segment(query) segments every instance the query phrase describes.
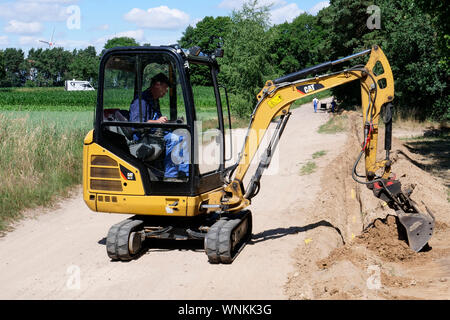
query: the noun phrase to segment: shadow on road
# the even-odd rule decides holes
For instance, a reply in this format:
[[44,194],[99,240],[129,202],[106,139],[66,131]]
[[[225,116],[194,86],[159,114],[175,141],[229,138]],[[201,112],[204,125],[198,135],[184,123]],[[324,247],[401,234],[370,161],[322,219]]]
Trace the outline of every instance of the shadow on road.
[[[148,252],[161,252],[178,250],[179,251],[185,251],[204,252],[204,242],[201,240],[184,240],[178,241],[171,239],[147,239],[143,244],[143,250],[135,257],[131,260],[137,260]],[[252,234],[252,238],[246,245],[253,245],[264,241],[273,240],[313,229],[320,227],[328,227],[334,229],[340,236],[343,244],[345,245],[345,242],[340,230],[327,221],[321,219],[321,221],[301,227],[277,228],[264,231],[256,234]],[[106,245],[106,238],[103,238],[97,242],[101,245]]]
[[301,227],[294,226],[287,228],[279,228],[267,230],[256,234],[253,234],[249,244],[255,244],[264,241],[277,239],[283,237],[290,235],[296,234],[320,227],[329,227],[335,230],[339,235],[344,245],[345,245],[344,239],[340,230],[327,221],[321,219],[321,221]]
[[[143,244],[143,252],[138,256],[141,256],[147,252],[170,251],[178,250],[179,251],[203,251],[204,245],[203,240],[181,240],[179,241],[171,239],[146,239]],[[96,243],[102,245],[106,245],[106,238],[103,238]]]

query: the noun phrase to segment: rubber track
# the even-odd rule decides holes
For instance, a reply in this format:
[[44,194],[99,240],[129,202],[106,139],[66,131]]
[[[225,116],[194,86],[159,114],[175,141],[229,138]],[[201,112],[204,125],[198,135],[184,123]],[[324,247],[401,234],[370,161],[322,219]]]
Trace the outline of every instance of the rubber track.
[[221,229],[219,235],[218,242],[219,256],[222,263],[226,264],[230,264],[234,259],[237,255],[238,252],[235,254],[232,253],[231,242],[231,234],[235,227],[239,225],[243,220],[238,218],[228,221]]
[[130,219],[126,219],[114,225],[109,229],[106,241],[106,247],[108,256],[113,260],[117,260],[119,259],[117,251],[117,246],[116,248],[118,232],[121,226],[130,222],[134,220]]
[[209,262],[213,264],[217,264],[221,262],[219,255],[219,240],[218,242],[220,232],[222,227],[228,222],[228,218],[221,218],[220,220],[213,224],[205,237],[205,251],[208,257]]
[[132,259],[133,255],[130,254],[128,245],[130,233],[139,228],[143,223],[141,220],[127,219],[113,226],[110,230],[108,234],[107,243],[107,248],[108,256],[114,260],[118,260],[127,261]]

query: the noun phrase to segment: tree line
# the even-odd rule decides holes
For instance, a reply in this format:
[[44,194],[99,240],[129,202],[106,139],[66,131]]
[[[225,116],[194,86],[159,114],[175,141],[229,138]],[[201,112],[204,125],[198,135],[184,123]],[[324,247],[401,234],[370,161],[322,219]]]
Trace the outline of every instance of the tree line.
[[30,49],[26,58],[23,49],[9,48],[0,51],[0,87],[55,87],[64,85],[65,80],[77,79],[80,80],[88,80],[95,86],[97,85],[100,59],[101,56],[106,49],[118,46],[139,46],[135,39],[124,37],[120,38],[114,38],[107,41],[102,52],[97,54],[95,47],[91,46],[83,49],[68,51],[60,47],[49,49]]
[[[212,52],[220,44],[226,53],[219,61],[221,83],[225,84],[233,97],[233,110],[241,116],[250,115],[256,102],[255,97],[266,81],[320,63],[337,59],[369,48],[375,44],[380,45],[388,58],[394,74],[397,112],[421,119],[450,120],[450,102],[448,85],[449,73],[449,6],[442,0],[377,0],[379,26],[369,29],[368,21],[373,13],[367,10],[375,2],[364,0],[331,0],[329,5],[314,16],[304,12],[292,21],[276,25],[270,25],[270,6],[261,5],[258,0],[249,0],[239,9],[233,11],[230,16],[206,17],[195,25],[187,27],[178,43],[183,49],[199,45],[204,52]],[[45,49],[30,49],[27,58],[21,49],[0,49],[0,86],[61,86],[66,79],[76,78],[91,81],[95,85],[97,80],[99,59],[102,53],[97,54],[92,46],[83,50],[66,51],[61,48]],[[353,83],[332,89],[341,107],[352,107],[359,104],[359,83]],[[116,38],[107,42],[104,49],[126,45],[140,45],[132,38]],[[192,70],[191,81],[196,85],[209,85],[203,69]],[[351,63],[365,63],[361,59]]]
[[[247,1],[240,10],[236,10],[228,17],[206,17],[194,27],[188,27],[179,43],[184,47],[199,45],[211,51],[217,44],[217,39],[211,36],[218,35],[222,37],[225,56],[220,62],[222,80],[234,94],[242,98],[237,101],[237,110],[243,114],[250,114],[255,102],[255,96],[267,80],[324,62],[338,59],[369,48],[376,44],[382,47],[391,65],[395,80],[395,103],[398,113],[422,119],[450,120],[449,75],[450,37],[448,33],[449,27],[449,7],[444,0],[376,0],[379,25],[375,28],[368,28],[372,13],[368,8],[374,5],[374,1],[358,0],[331,0],[329,5],[314,16],[304,12],[291,22],[273,26],[269,25],[269,6],[260,6],[257,0]],[[359,84],[354,82],[331,90],[341,106],[350,108],[361,103]],[[351,63],[364,63],[362,58]],[[197,76],[194,81],[202,80]]]

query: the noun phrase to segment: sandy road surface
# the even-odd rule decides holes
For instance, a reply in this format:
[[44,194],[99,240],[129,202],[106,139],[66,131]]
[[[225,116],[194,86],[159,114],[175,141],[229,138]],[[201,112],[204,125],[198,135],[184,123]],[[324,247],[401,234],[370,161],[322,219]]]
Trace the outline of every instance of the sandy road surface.
[[[175,243],[170,246],[151,247],[138,259],[128,262],[113,262],[106,256],[105,237],[110,226],[126,218],[128,216],[95,213],[90,211],[83,202],[80,189],[70,199],[62,201],[56,210],[40,210],[35,218],[23,220],[13,232],[0,239],[0,299],[251,299],[286,299],[283,289],[289,273],[293,271],[292,252],[303,239],[307,218],[301,215],[299,208],[308,208],[320,191],[320,177],[325,166],[340,153],[346,139],[345,134],[329,135],[317,134],[317,128],[329,118],[327,113],[313,113],[311,104],[295,109],[280,143],[279,157],[274,160],[277,173],[264,176],[261,183],[261,190],[251,206],[254,221],[253,238],[232,265],[210,265],[201,247],[188,243]],[[325,150],[327,155],[315,160],[319,169],[311,175],[300,176],[299,171],[303,164],[310,160],[314,152]],[[315,212],[308,212],[308,222]]]

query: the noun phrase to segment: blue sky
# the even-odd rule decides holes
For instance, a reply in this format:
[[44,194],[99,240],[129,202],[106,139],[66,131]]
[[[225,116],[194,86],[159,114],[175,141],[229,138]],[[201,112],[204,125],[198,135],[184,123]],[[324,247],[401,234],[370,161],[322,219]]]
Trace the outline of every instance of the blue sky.
[[[206,16],[229,16],[233,9],[240,9],[244,0],[198,0],[182,1],[178,0],[154,1],[135,0],[131,1],[103,0],[0,0],[0,50],[9,47],[21,48],[26,52],[31,48],[45,48],[49,46],[39,40],[50,41],[54,30],[54,38],[55,46],[70,50],[84,48],[92,44],[99,52],[107,40],[116,36],[129,36],[134,38],[140,43],[150,43],[154,45],[172,44],[177,42],[188,25],[194,25]],[[312,0],[258,0],[263,4],[272,3],[271,16],[271,24],[277,24],[290,21],[304,11],[315,15],[322,7],[328,6],[328,1]]]

